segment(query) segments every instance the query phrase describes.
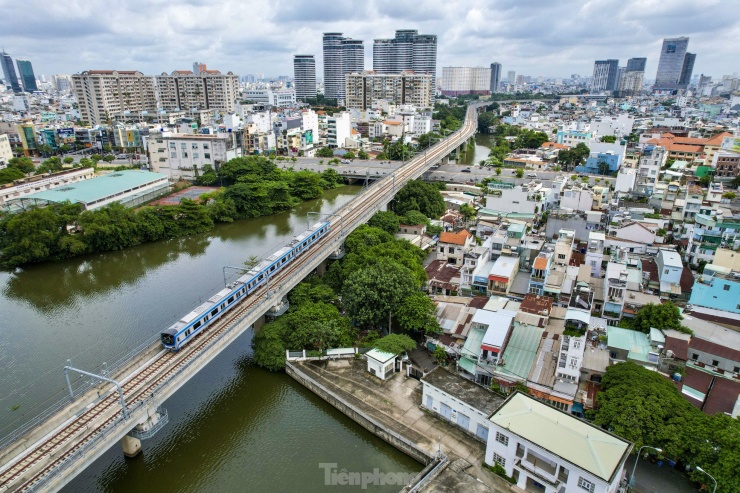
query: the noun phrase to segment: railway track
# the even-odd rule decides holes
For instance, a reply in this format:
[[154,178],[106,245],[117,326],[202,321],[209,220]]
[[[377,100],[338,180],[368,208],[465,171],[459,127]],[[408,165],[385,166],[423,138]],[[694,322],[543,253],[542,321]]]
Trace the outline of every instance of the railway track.
[[[27,491],[41,485],[46,476],[67,459],[83,448],[109,427],[123,419],[117,393],[111,388],[106,396],[90,406],[70,422],[61,425],[48,437],[30,447],[0,469],[0,493]],[[221,318],[215,325],[200,334],[189,344],[177,352],[162,351],[149,364],[134,371],[121,385],[127,406],[134,409],[195,359],[211,344],[237,325],[249,311],[268,301],[267,287],[262,286],[259,290]],[[386,185],[393,180],[401,187],[431,160],[444,156],[448,151],[447,145],[441,142],[428,151],[426,158],[419,156],[413,159],[405,166],[383,179],[356,199],[347,213],[330,217],[331,230],[312,248],[301,256],[324,251],[347,233],[346,229],[376,209],[378,199],[385,195],[394,194],[396,189],[388,190]],[[273,282],[279,292],[286,280],[295,279],[303,264],[297,260],[276,274]],[[476,110],[469,108],[465,123],[457,134],[471,132],[476,123],[470,112]],[[131,429],[137,424],[132,421]]]

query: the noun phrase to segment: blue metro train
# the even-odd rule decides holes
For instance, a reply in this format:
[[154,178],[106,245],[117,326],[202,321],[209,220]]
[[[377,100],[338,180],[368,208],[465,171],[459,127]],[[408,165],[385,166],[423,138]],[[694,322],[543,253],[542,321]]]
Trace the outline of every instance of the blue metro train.
[[310,247],[330,231],[329,222],[321,222],[313,225],[310,229],[294,238],[291,242],[262,261],[236,280],[220,291],[161,333],[161,341],[166,348],[174,351],[178,350],[242,300],[261,286],[268,279]]

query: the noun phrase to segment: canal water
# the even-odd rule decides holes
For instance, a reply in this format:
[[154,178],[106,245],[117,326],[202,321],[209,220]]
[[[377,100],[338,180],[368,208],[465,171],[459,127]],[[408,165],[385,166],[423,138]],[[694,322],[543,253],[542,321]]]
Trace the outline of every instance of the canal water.
[[482,134],[478,133],[475,137],[475,146],[473,150],[468,150],[459,158],[457,163],[467,165],[478,164],[487,159],[494,141],[493,135],[487,134]]
[[[62,369],[69,358],[73,367],[98,372],[153,336],[223,286],[223,266],[239,266],[251,256],[264,256],[305,229],[307,212],[331,212],[350,200],[360,188],[345,187],[327,192],[322,199],[307,202],[284,214],[219,225],[209,233],[144,245],[124,251],[89,256],[0,273],[0,427],[0,438],[65,395],[66,389]],[[324,491],[324,462],[352,472],[417,472],[422,466],[370,434],[285,375],[267,372],[250,364],[252,332],[247,332],[165,403],[171,421],[157,436],[143,442],[144,457],[125,461],[117,445],[73,481],[64,491]],[[378,489],[397,492],[397,485]]]

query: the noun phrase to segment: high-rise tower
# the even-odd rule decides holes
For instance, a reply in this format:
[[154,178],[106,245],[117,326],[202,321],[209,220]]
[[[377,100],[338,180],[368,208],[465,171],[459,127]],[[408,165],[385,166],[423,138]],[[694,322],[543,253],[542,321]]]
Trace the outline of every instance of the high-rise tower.
[[296,97],[297,100],[305,102],[308,99],[316,98],[317,93],[316,80],[316,71],[314,55],[294,55],[294,82]]
[[661,54],[656,75],[656,81],[652,89],[662,91],[673,91],[679,89],[685,89],[689,84],[693,70],[696,55],[687,52],[689,40],[689,37],[679,37],[677,38],[665,38],[662,45]]
[[38,90],[35,76],[31,62],[28,60],[16,59],[16,63],[18,68],[19,75],[22,83],[23,89],[26,92],[33,92]]
[[374,39],[373,54],[373,70],[378,73],[399,73],[403,71],[412,71],[416,73],[432,75],[433,88],[436,85],[437,35],[418,34],[418,30],[397,30],[394,39]]
[[592,92],[609,91],[613,91],[618,90],[619,79],[618,76],[619,69],[618,65],[619,61],[616,59],[609,59],[607,60],[597,60],[594,65],[593,78],[591,88]]
[[364,47],[362,41],[343,37],[342,33],[324,33],[323,40],[324,80],[324,94],[328,98],[343,100],[345,96],[345,74],[364,71]]
[[491,71],[490,84],[490,92],[493,93],[498,92],[501,78],[501,63],[492,63],[490,66]]
[[10,86],[14,93],[18,93],[22,92],[11,56],[4,51],[0,55],[0,65],[2,65],[2,69],[6,85]]

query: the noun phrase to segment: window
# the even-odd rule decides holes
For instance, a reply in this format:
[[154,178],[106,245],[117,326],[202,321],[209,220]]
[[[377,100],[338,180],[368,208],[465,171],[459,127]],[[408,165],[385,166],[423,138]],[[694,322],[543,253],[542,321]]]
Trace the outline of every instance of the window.
[[209,144],[203,144],[203,148],[204,150],[208,150],[209,148]]
[[579,487],[585,490],[590,492],[594,492],[595,486],[595,484],[581,477],[579,477],[578,484]]
[[508,446],[509,441],[509,437],[497,431],[496,434],[496,441],[505,445]]
[[733,372],[736,373],[740,373],[740,368],[739,366],[735,366],[733,369]]
[[449,247],[448,249],[449,253],[454,253],[454,247]]
[[566,256],[565,254],[558,254],[558,259],[563,260],[567,257]]
[[176,148],[176,144],[174,142],[170,142],[169,147],[170,145],[170,148],[174,149]]
[[196,159],[200,158],[199,157],[199,153],[195,152],[193,154],[193,158]]
[[700,356],[696,353],[692,353],[692,357],[691,355],[692,360],[696,361],[698,360],[698,356]]
[[185,158],[189,157],[188,156],[188,153],[185,151],[182,152],[182,157]]
[[717,366],[719,365],[719,361],[717,360],[712,360],[712,366],[718,367]]
[[210,159],[210,153],[204,153],[204,158],[206,159]]
[[191,147],[193,150],[197,150],[198,148],[198,144],[196,143],[192,143]]
[[725,291],[729,291],[730,289],[730,285],[728,284],[724,284],[723,289]]
[[171,152],[171,158],[177,158],[177,153],[175,152]]
[[664,272],[664,274],[667,274],[665,275],[669,274],[669,270],[667,269],[665,269]]
[[503,467],[505,467],[505,462],[506,464],[505,458],[496,453],[494,453],[493,456],[494,463],[495,462],[499,464]]
[[181,143],[181,147],[182,149],[186,149],[186,143]]

